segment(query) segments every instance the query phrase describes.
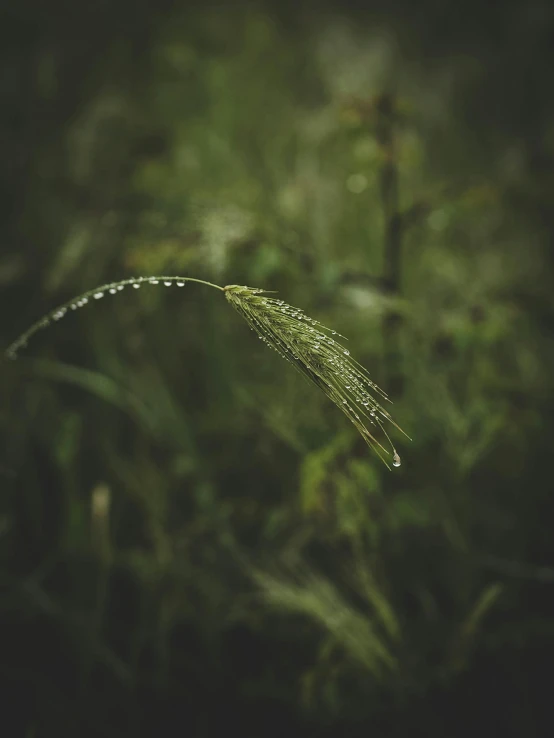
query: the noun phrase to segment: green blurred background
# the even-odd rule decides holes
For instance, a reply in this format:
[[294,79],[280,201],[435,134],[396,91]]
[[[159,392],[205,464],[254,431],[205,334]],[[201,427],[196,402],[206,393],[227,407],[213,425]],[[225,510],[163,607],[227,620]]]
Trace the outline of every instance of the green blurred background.
[[393,416],[414,440],[394,438],[404,464],[389,473],[333,405],[257,339],[219,293],[199,286],[128,290],[78,311],[36,337],[17,361],[0,364],[0,698],[3,736],[246,736],[548,736],[554,647],[554,500],[550,478],[554,429],[554,95],[554,12],[547,0],[486,5],[480,2],[215,2],[21,0],[0,12],[0,333],[3,349],[45,311],[100,283],[137,275],[176,274],[278,290],[280,297],[349,337],[351,351],[394,400]]

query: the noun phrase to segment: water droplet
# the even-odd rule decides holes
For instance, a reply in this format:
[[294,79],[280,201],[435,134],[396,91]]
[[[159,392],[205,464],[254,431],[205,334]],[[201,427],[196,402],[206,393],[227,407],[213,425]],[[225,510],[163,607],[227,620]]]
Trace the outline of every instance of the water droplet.
[[77,303],[73,303],[71,306],[72,311],[73,310],[75,310],[80,306]]
[[101,299],[103,297],[104,293],[102,292],[98,292],[94,294],[94,298],[97,299]]
[[179,287],[182,287],[186,284],[183,282],[178,282],[175,284]]
[[172,285],[171,281],[164,281],[164,285],[168,287]]
[[349,350],[345,350],[343,351],[344,355],[349,356],[350,354]]
[[398,467],[401,465],[401,461],[400,457],[396,451],[395,449],[393,457],[393,461],[392,463],[394,467]]
[[124,285],[118,285],[117,288],[118,291],[122,291],[124,289]]
[[140,284],[134,283],[133,286],[133,288],[138,289],[140,288]]
[[159,280],[155,279],[150,279],[149,282],[154,285],[157,285],[159,282]]
[[331,331],[332,336],[333,335],[335,335],[338,333],[335,331]]
[[117,288],[110,288],[109,291],[109,293],[113,295],[114,294],[115,294],[117,290],[115,289]]

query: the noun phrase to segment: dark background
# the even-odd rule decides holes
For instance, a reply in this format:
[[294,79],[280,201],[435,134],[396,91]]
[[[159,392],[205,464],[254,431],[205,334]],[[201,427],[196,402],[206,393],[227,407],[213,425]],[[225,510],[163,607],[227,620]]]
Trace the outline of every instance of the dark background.
[[77,311],[35,337],[17,360],[0,363],[0,699],[3,736],[282,736],[551,736],[551,670],[554,652],[554,499],[552,494],[554,286],[554,8],[547,2],[198,3],[118,0],[85,3],[25,0],[0,9],[0,339],[3,349],[43,313],[98,284],[135,275],[176,274],[278,290],[280,297],[349,337],[351,351],[394,400],[393,415],[414,441],[393,437],[404,463],[390,473],[332,404],[259,342],[217,292],[198,285],[128,290]]

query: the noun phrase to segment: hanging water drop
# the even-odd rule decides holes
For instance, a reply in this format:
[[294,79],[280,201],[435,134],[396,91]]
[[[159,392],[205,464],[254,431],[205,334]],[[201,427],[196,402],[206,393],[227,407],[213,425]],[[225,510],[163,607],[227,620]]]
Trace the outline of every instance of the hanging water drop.
[[149,280],[150,284],[157,285],[159,282],[159,280],[155,279],[151,279]]
[[178,282],[175,284],[179,287],[182,287],[186,284],[183,282]]
[[140,284],[136,283],[134,283],[133,286],[133,288],[138,289],[140,288]]
[[344,355],[349,356],[350,354],[349,350],[345,350],[343,351]]
[[398,467],[401,465],[401,461],[400,457],[396,451],[395,449],[393,457],[393,461],[392,463],[394,467]]
[[98,292],[94,294],[94,298],[97,299],[101,299],[103,297],[104,293],[102,292]]
[[168,287],[172,285],[171,281],[164,281],[164,285]]
[[114,294],[116,294],[116,288],[110,288],[109,291],[109,293],[113,295]]

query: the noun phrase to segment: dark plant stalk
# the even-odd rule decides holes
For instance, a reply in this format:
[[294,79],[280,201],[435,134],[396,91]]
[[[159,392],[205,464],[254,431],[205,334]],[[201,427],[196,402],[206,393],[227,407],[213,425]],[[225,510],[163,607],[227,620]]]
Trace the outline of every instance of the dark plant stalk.
[[[400,296],[403,229],[403,218],[399,206],[399,178],[396,145],[396,101],[393,92],[383,93],[378,101],[376,137],[382,153],[383,161],[379,177],[384,223],[384,267],[383,282],[389,295],[395,297]],[[401,318],[395,310],[385,315],[383,321],[383,332],[387,338],[384,353],[385,375],[397,393],[401,392],[404,384],[400,361],[399,329],[401,328]]]

